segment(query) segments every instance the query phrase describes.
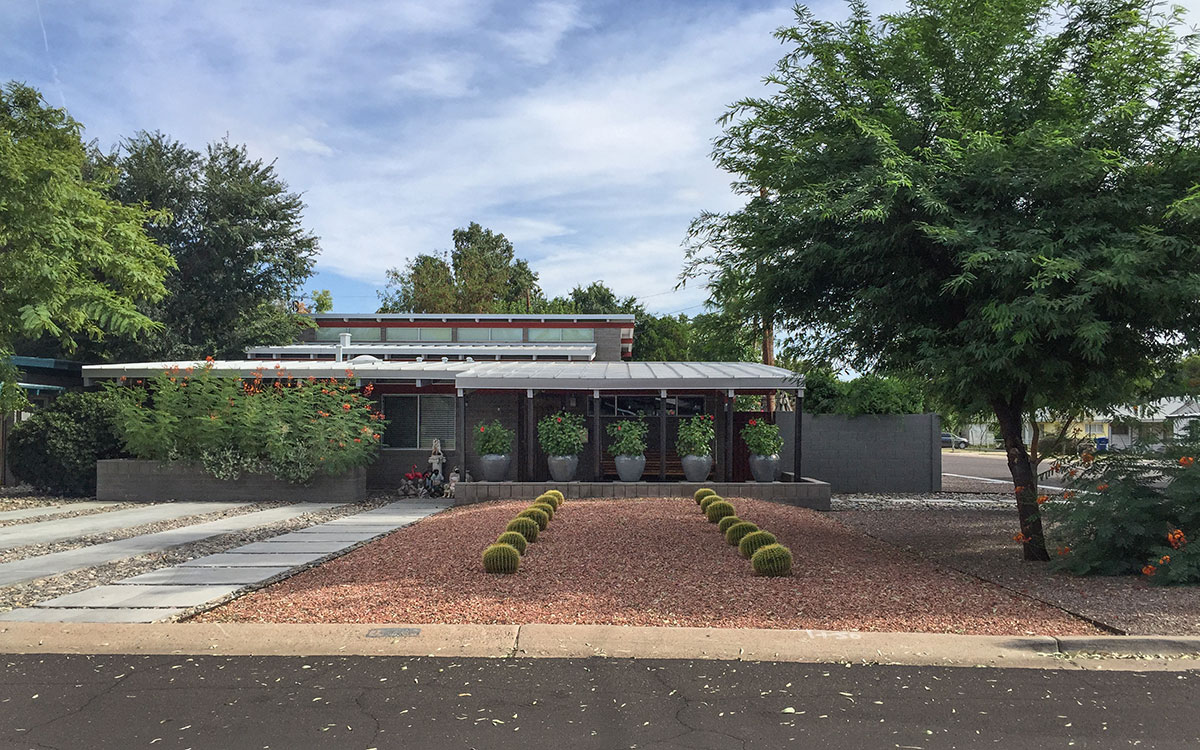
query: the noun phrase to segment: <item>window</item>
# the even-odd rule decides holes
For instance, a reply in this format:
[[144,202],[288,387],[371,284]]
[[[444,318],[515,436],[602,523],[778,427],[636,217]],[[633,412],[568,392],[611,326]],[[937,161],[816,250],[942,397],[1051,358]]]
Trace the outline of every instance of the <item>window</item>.
[[351,342],[379,342],[381,338],[381,329],[373,327],[320,327],[315,330],[315,341],[338,342],[341,333],[351,333]]
[[394,327],[386,329],[388,341],[409,342],[421,341],[426,342],[451,342],[453,329],[446,327],[422,327],[418,328],[408,327]]
[[530,328],[529,333],[529,341],[534,342],[594,342],[594,329],[590,328]]
[[463,342],[518,342],[522,341],[523,328],[458,328],[458,341]]
[[440,439],[443,451],[455,449],[455,405],[453,396],[429,395],[387,395],[382,398],[382,410],[389,423],[383,434],[383,445],[387,448],[431,450],[433,438]]

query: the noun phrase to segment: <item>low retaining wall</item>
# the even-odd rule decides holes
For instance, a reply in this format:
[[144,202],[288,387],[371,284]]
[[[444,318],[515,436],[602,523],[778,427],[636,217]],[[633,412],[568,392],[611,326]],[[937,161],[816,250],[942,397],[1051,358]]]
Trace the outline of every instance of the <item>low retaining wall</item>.
[[154,461],[112,459],[97,461],[97,500],[127,502],[158,502],[168,500],[195,501],[263,501],[274,500],[342,503],[358,502],[366,499],[366,470],[360,467],[338,477],[319,476],[307,485],[298,485],[282,481],[268,475],[246,474],[235,480],[220,480],[205,472],[200,464],[193,462],[174,462],[165,464]]
[[804,477],[801,482],[775,482],[769,483],[747,482],[631,482],[562,482],[460,482],[456,484],[454,505],[463,505],[492,500],[515,499],[532,499],[551,489],[557,489],[569,498],[692,497],[701,486],[710,488],[723,497],[760,499],[825,511],[831,508],[831,489],[829,483]]

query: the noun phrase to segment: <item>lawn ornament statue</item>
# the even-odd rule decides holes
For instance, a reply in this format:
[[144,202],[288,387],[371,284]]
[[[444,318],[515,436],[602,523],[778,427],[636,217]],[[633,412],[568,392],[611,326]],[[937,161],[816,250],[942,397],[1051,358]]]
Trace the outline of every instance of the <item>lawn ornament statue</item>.
[[449,475],[447,483],[444,492],[444,497],[451,498],[455,498],[455,489],[460,477],[458,468],[454,467]]
[[440,439],[434,438],[432,442],[432,450],[428,462],[431,468],[430,473],[439,477],[444,477],[443,467],[447,460],[442,451]]

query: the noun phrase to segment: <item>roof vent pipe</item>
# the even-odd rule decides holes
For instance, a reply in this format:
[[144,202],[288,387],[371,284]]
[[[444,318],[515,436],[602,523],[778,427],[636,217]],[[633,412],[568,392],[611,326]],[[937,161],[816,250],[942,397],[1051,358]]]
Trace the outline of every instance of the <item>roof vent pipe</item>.
[[348,332],[339,333],[339,343],[335,349],[335,361],[340,362],[344,361],[344,349],[350,347],[351,338],[351,334]]

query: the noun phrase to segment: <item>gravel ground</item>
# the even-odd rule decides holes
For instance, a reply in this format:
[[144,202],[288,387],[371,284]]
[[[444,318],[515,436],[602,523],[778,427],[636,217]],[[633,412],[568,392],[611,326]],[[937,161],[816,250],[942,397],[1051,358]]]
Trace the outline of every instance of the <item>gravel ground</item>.
[[[345,505],[236,533],[217,536],[161,552],[151,553],[99,566],[0,588],[0,612],[26,606],[54,597],[117,581],[131,576],[184,562],[191,559],[225,551],[247,543],[258,541],[334,519],[368,510],[396,501],[399,497],[379,495],[357,504]],[[254,509],[262,509],[265,504]]]
[[508,577],[485,574],[479,553],[527,503],[504,501],[461,507],[432,517],[349,554],[199,616],[203,621],[465,623],[599,623],[669,626],[751,627],[1012,634],[1035,633],[1093,633],[1095,627],[1046,605],[930,563],[867,536],[817,512],[755,500],[734,499],[739,515],[776,534],[796,556],[792,577],[760,579],[688,498],[568,500],[524,558],[520,573]]
[[940,493],[876,494],[867,493],[847,494],[836,494],[832,496],[832,511],[857,510],[873,510],[895,508],[976,508],[980,507],[997,508],[1015,508],[1015,499],[1004,495],[958,492],[938,492]]
[[933,508],[916,505],[850,510],[835,514],[838,521],[942,565],[986,580],[1104,624],[1120,633],[1138,634],[1200,635],[1200,587],[1163,587],[1150,585],[1138,577],[1081,577],[1055,572],[1046,564],[1024,562],[1012,537],[1018,530],[1015,508],[1010,502],[1007,507]]

